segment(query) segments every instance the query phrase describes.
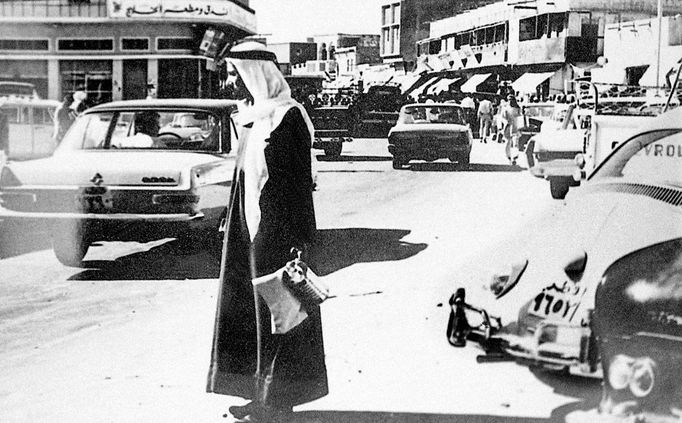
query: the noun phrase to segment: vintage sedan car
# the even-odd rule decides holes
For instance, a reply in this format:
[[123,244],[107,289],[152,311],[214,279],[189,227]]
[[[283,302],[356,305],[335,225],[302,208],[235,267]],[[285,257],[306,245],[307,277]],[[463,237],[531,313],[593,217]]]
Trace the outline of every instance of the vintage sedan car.
[[575,104],[557,104],[551,119],[543,123],[541,130],[528,141],[527,155],[531,174],[539,178],[547,179],[550,184],[550,191],[553,198],[564,199],[570,187],[579,185],[579,182],[574,180],[573,175],[576,169],[575,157],[583,152],[587,130],[583,122],[585,116]]
[[[217,242],[221,238],[220,229],[226,210],[234,168],[234,158],[230,154],[233,138],[233,124],[229,115],[237,108],[235,102],[230,100],[165,99],[161,100],[133,100],[108,103],[91,108],[79,116],[51,157],[23,162],[10,161],[4,166],[0,175],[0,219],[38,220],[49,221],[55,255],[64,265],[81,266],[90,246],[97,241],[147,241],[168,237],[180,238],[184,241]],[[179,115],[190,115],[197,124],[195,133],[158,132],[162,123]]]
[[601,354],[604,371],[604,394],[599,408],[602,414],[645,422],[680,421],[682,413],[682,301],[682,237],[644,248],[619,259],[607,269],[597,288],[594,315],[592,324]]
[[[676,239],[682,237],[682,111],[678,108],[652,119],[613,151],[578,189],[572,191],[551,229],[550,237],[540,241],[541,251],[531,256],[523,256],[506,272],[494,276],[490,288],[494,298],[485,309],[485,316],[497,316],[502,320],[497,326],[492,318],[479,327],[490,329],[484,335],[484,345],[497,345],[500,353],[524,363],[589,376],[601,376],[600,349],[590,326],[595,308],[595,292],[605,271],[617,259],[647,246]],[[452,300],[453,318],[465,303]]]
[[409,104],[401,108],[397,124],[390,131],[388,137],[388,150],[393,157],[393,168],[400,169],[411,160],[418,160],[433,161],[439,159],[448,159],[465,167],[469,165],[473,138],[470,127],[465,123],[463,110],[459,105],[448,103],[433,103],[423,104]]

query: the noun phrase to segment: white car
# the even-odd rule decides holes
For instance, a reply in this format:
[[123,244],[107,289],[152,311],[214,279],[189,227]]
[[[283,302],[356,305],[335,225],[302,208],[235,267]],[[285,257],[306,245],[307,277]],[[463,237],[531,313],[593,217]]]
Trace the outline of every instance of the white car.
[[[519,259],[507,273],[494,276],[490,288],[495,298],[486,309],[487,315],[501,317],[501,324],[488,325],[485,342],[498,346],[502,353],[519,361],[557,370],[566,370],[583,375],[600,376],[600,354],[591,327],[596,289],[607,268],[619,258],[648,246],[682,237],[682,107],[654,118],[616,148],[597,168],[584,183],[567,197],[566,204],[553,228],[552,237],[544,240],[542,253]],[[451,343],[461,341],[462,325],[452,321],[448,333]],[[464,303],[463,295],[451,300],[454,319]]]
[[[226,212],[234,169],[234,157],[230,153],[233,135],[233,125],[230,115],[236,107],[235,101],[223,100],[170,99],[166,100],[136,100],[108,103],[91,108],[78,117],[55,152],[51,157],[23,162],[9,161],[4,167],[0,176],[0,219],[31,220],[36,219],[49,221],[55,255],[64,265],[81,266],[88,249],[94,242],[115,240],[146,241],[168,237],[184,238],[182,240],[212,242],[221,239],[220,229]],[[159,132],[161,122],[179,114],[188,115],[201,124],[193,133],[172,134]]]

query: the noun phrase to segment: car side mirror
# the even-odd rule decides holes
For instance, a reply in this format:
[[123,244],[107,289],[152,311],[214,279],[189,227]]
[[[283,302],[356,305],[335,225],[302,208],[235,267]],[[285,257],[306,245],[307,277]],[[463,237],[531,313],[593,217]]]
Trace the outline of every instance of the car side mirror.
[[585,154],[580,153],[575,156],[574,161],[577,167],[573,174],[573,179],[577,181],[586,180],[586,172],[584,169],[586,165],[586,161],[584,155]]

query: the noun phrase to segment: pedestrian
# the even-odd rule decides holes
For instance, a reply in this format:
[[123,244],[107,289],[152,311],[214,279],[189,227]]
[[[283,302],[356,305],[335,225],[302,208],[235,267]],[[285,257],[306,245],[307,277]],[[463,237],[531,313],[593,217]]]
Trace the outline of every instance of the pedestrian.
[[81,113],[88,108],[85,103],[87,96],[87,92],[80,90],[73,92],[73,101],[69,107],[74,110],[77,115]]
[[505,152],[508,159],[512,165],[515,165],[518,154],[518,139],[519,133],[518,118],[521,116],[520,109],[515,96],[513,94],[509,94],[507,98],[508,103],[503,110],[502,116],[504,123]]
[[493,117],[492,108],[492,104],[489,99],[483,98],[480,102],[478,108],[477,113],[479,121],[479,135],[481,142],[486,143],[490,134],[492,123],[492,115]]
[[54,126],[53,137],[56,143],[59,144],[77,116],[77,112],[73,109],[71,107],[74,101],[73,94],[70,93],[65,95],[62,102],[57,108],[54,119]]
[[316,228],[312,191],[311,154],[313,126],[304,108],[291,98],[289,86],[276,65],[276,56],[259,43],[246,41],[233,47],[225,53],[229,84],[233,84],[236,97],[242,100],[236,119],[240,132],[235,171],[231,191],[221,266],[219,292],[207,390],[215,393],[252,399],[246,405],[228,407],[234,417],[251,421],[286,421],[294,406],[323,397],[328,391],[320,312],[319,307],[306,307],[308,317],[286,334],[273,334],[270,311],[261,296],[254,291],[251,280],[281,270],[290,259],[291,247],[304,251],[312,244]]
[[463,109],[464,114],[466,123],[472,126],[474,118],[475,112],[475,103],[473,99],[467,94],[462,100],[460,104]]

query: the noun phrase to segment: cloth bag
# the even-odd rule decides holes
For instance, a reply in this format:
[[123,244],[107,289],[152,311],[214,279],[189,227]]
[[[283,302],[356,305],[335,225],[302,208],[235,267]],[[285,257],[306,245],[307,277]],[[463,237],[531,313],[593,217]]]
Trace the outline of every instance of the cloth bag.
[[285,271],[285,267],[273,273],[253,279],[252,283],[256,290],[257,294],[261,296],[266,303],[270,311],[271,317],[271,334],[285,334],[297,326],[306,319],[308,315],[299,299],[295,297],[292,293],[285,285],[283,280]]

